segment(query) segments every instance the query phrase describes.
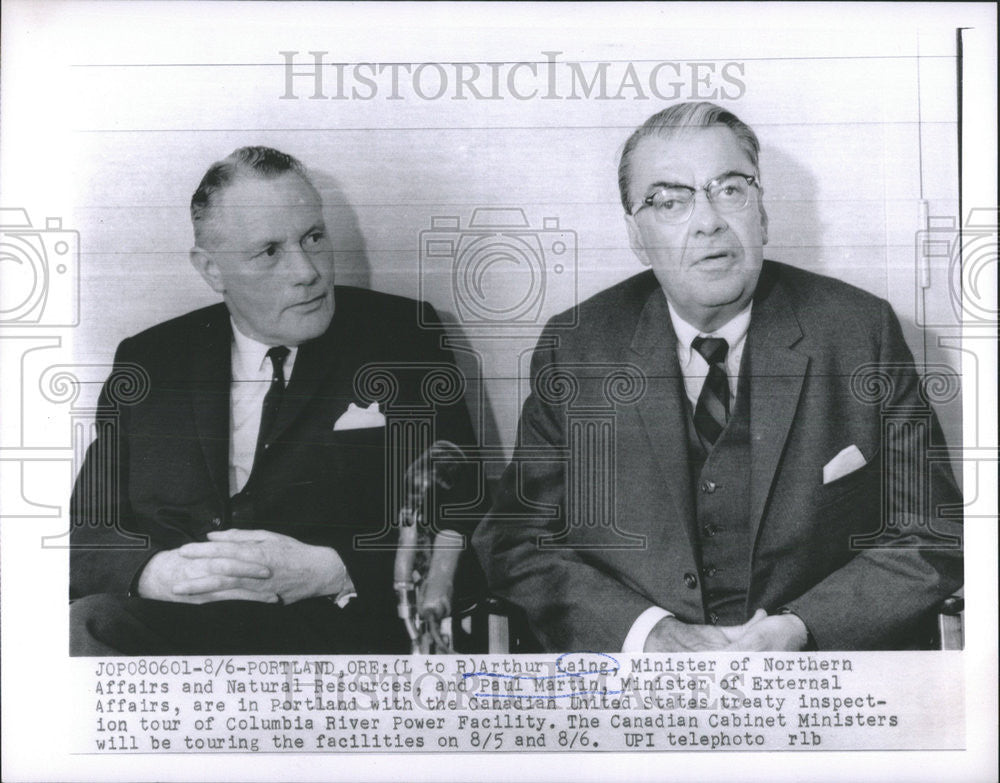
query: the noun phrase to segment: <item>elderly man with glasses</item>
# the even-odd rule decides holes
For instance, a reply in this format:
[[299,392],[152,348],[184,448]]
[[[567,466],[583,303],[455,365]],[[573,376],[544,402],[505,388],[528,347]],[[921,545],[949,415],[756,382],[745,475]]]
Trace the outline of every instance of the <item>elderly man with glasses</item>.
[[[759,143],[754,131],[730,112],[709,103],[683,103],[657,113],[632,134],[620,155],[619,182],[630,244],[641,263],[651,268],[579,304],[574,319],[558,316],[543,335],[533,358],[531,394],[524,404],[515,452],[492,512],[478,528],[474,543],[494,591],[524,609],[535,634],[547,650],[640,651],[899,649],[920,645],[922,621],[962,582],[961,522],[943,517],[939,509],[961,507],[959,492],[947,465],[927,459],[928,447],[944,441],[889,303],[844,283],[763,258],[768,229],[759,164]],[[904,410],[909,426],[894,426],[885,412]],[[873,400],[869,387],[875,380],[883,395]],[[601,419],[605,437],[590,423]]]

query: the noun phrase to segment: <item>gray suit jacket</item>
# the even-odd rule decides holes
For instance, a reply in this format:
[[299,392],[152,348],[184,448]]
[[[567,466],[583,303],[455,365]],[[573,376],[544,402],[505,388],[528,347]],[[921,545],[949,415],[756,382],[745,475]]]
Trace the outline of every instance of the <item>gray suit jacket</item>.
[[[746,617],[760,606],[770,612],[789,607],[804,620],[821,650],[910,647],[917,622],[962,583],[960,496],[947,464],[926,459],[926,447],[944,442],[889,303],[843,283],[768,260],[758,283],[744,362],[749,357],[751,422],[750,553]],[[524,404],[514,458],[505,474],[496,504],[475,534],[474,544],[494,591],[524,609],[537,636],[548,650],[618,651],[632,623],[647,607],[662,606],[691,624],[706,622],[699,572],[698,539],[687,452],[684,391],[666,299],[653,274],[646,271],[578,305],[579,327],[570,331],[548,328],[532,361],[532,393]],[[612,421],[612,447],[595,455],[600,468],[587,479],[572,432],[584,432],[586,416]],[[823,466],[852,443],[863,453],[865,466],[824,485]],[[601,492],[580,495],[580,482],[604,476]],[[588,518],[565,511],[576,503],[606,510]],[[616,364],[625,380],[607,381]]]

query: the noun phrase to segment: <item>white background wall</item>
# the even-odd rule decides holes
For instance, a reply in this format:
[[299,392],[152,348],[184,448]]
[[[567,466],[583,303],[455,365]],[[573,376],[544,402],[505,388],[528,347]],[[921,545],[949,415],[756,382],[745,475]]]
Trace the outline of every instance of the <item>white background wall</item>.
[[[205,167],[237,146],[264,142],[293,152],[319,173],[339,245],[342,280],[411,296],[420,292],[420,236],[435,215],[468,217],[476,206],[522,207],[533,227],[550,216],[576,235],[578,290],[547,290],[543,317],[641,269],[627,248],[615,181],[616,152],[632,128],[666,102],[628,94],[625,100],[403,100],[285,101],[281,51],[327,51],[329,61],[386,63],[542,61],[547,50],[591,73],[601,61],[619,78],[630,62],[641,71],[661,62],[742,64],[743,92],[723,101],[759,131],[772,238],[768,256],[854,282],[892,301],[919,361],[962,363],[966,392],[967,653],[948,693],[926,693],[927,704],[965,702],[967,754],[822,754],[824,774],[846,778],[983,779],[996,763],[969,768],[996,747],[996,625],[995,325],[967,323],[960,353],[946,255],[934,264],[927,289],[918,288],[913,246],[923,195],[933,215],[957,216],[955,28],[974,32],[978,67],[966,72],[963,115],[990,132],[974,150],[964,147],[963,191],[988,194],[974,206],[994,207],[983,276],[965,280],[995,306],[996,43],[994,8],[959,4],[685,5],[663,4],[446,5],[27,2],[4,2],[0,104],[0,205],[25,209],[37,229],[51,215],[79,237],[79,263],[50,285],[37,323],[4,324],[0,344],[0,505],[2,537],[5,772],[17,762],[21,779],[124,779],[277,777],[386,776],[387,765],[339,757],[226,758],[132,757],[117,765],[66,750],[76,741],[72,689],[92,673],[67,666],[66,613],[66,497],[74,469],[69,411],[92,405],[120,338],[214,299],[189,266],[187,202]],[[517,370],[538,329],[530,325],[514,340],[489,340],[477,330],[464,330],[484,360],[491,413],[486,441],[509,445],[522,392]],[[754,754],[741,769],[765,768],[767,779],[815,777],[817,755]],[[462,778],[507,779],[510,767],[477,757],[447,760]],[[604,753],[588,757],[585,768],[595,780],[623,772],[622,759]],[[441,758],[408,755],[406,777],[441,776]],[[23,279],[3,259],[1,300],[16,304]],[[705,754],[701,779],[732,776],[732,759]],[[643,755],[626,768],[636,779],[662,774],[662,759]],[[90,381],[78,394],[53,388],[63,366]],[[959,443],[961,412],[957,401],[941,409],[951,443]],[[456,315],[449,289],[428,292],[442,313]],[[517,288],[512,279],[488,281],[498,297]],[[930,708],[913,717],[920,729],[940,717]],[[550,757],[552,775],[565,776],[566,756]],[[679,754],[668,760],[682,777],[692,762]],[[689,81],[676,89],[683,100],[701,89]],[[65,319],[79,291],[79,318]]]
[[[661,93],[687,99],[714,95],[756,129],[763,144],[761,165],[772,234],[766,256],[850,281],[893,302],[918,360],[959,365],[957,352],[938,349],[936,331],[921,330],[914,248],[922,194],[936,215],[957,215],[956,47],[953,30],[901,32],[888,40],[881,30],[799,29],[748,35],[744,29],[708,31],[673,25],[671,8],[565,18],[558,27],[537,27],[528,11],[506,13],[507,26],[446,27],[453,22],[444,6],[404,21],[389,8],[363,15],[320,13],[309,27],[228,18],[225,57],[216,49],[214,24],[193,28],[165,6],[147,14],[129,42],[112,32],[125,9],[110,5],[87,14],[91,38],[76,46],[71,83],[72,196],[66,222],[81,233],[81,322],[74,341],[83,361],[106,361],[122,336],[215,299],[186,262],[191,239],[186,205],[205,167],[240,145],[265,144],[295,154],[316,172],[335,233],[339,281],[432,300],[447,321],[461,320],[443,262],[421,283],[421,236],[436,215],[458,217],[464,229],[475,207],[521,207],[533,229],[552,217],[576,241],[576,274],[549,275],[539,321],[641,269],[627,245],[616,181],[617,151],[635,125],[670,102],[627,88],[613,99],[630,63],[643,82],[657,62],[679,63],[660,74]],[[373,99],[311,100],[316,82],[307,75],[293,78],[294,99],[286,99],[286,67],[279,51],[293,51],[296,72],[312,70],[312,51],[326,51],[325,63],[346,63],[346,90],[372,91],[351,75],[356,63],[441,63],[450,83],[442,99],[421,100],[404,73],[399,100],[389,100],[389,74],[378,78],[378,93]],[[504,339],[483,339],[482,330],[455,323],[482,359],[489,408],[484,438],[510,446],[525,385],[517,381],[522,353],[532,347],[538,326],[531,322]],[[537,80],[522,69],[514,88],[548,93],[544,52],[558,52],[557,92],[565,98],[517,100],[501,82],[502,100],[455,99],[454,62],[520,61],[541,63]],[[527,271],[511,266],[484,279],[490,301],[518,300]],[[927,299],[938,320],[955,326],[945,274],[938,268]],[[607,100],[572,84],[568,62],[576,62],[589,79],[607,62]],[[961,437],[959,401],[940,411],[953,443]],[[434,94],[439,69],[426,66],[418,89]],[[327,67],[323,92],[336,94],[335,70]],[[489,94],[489,78],[479,79],[480,91]]]

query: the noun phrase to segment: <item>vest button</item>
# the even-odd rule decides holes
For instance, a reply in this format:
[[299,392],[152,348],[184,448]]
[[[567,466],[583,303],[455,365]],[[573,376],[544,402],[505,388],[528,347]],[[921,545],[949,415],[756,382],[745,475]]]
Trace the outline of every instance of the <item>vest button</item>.
[[691,572],[686,572],[683,576],[684,581],[686,586],[690,589],[696,589],[698,582],[697,578],[695,574]]
[[711,612],[708,618],[711,624],[716,625],[719,623],[720,618],[718,614],[714,612]]
[[214,517],[211,521],[212,526],[217,528],[221,526],[222,522],[220,517],[216,516],[218,517]]
[[715,482],[709,480],[705,480],[701,482],[700,488],[702,492],[708,494],[712,494],[716,490],[716,486]]
[[705,524],[702,529],[703,535],[708,538],[714,537],[718,531],[718,527],[713,524]]
[[708,577],[712,577],[717,573],[718,569],[711,565],[707,565],[702,568],[702,572],[703,576]]

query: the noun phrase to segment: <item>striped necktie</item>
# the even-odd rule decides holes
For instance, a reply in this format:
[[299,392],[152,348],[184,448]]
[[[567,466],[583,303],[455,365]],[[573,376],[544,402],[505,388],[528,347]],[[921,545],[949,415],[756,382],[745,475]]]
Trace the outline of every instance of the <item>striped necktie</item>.
[[705,360],[709,366],[709,371],[701,391],[694,414],[694,424],[700,436],[706,441],[714,445],[728,421],[730,404],[730,391],[725,362],[729,347],[727,341],[721,338],[707,338],[698,336],[692,342],[692,346]]

